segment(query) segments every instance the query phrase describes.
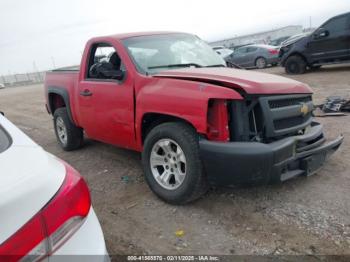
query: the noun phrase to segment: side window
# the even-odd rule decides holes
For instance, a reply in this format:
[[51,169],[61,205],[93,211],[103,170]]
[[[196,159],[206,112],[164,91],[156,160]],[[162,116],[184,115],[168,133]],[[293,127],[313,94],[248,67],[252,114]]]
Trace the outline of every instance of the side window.
[[121,80],[121,75],[124,70],[124,66],[117,52],[114,47],[109,44],[103,43],[99,43],[101,44],[96,44],[91,47],[90,55],[89,58],[87,74],[87,78],[94,79],[114,79]]
[[242,47],[244,48],[239,48],[234,52],[237,54],[242,54],[246,53],[247,49],[246,47]]
[[248,47],[247,49],[247,53],[251,53],[257,51],[257,47]]
[[332,19],[321,27],[329,31],[329,35],[331,36],[338,33],[341,33],[349,29],[349,21],[348,16],[345,15],[343,16]]

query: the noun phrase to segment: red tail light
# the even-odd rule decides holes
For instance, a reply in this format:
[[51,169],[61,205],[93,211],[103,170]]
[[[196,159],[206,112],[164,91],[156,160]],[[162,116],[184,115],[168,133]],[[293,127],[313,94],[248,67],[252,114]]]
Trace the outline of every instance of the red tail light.
[[49,203],[14,234],[8,239],[0,245],[0,257],[6,261],[16,261],[24,259],[26,261],[36,261],[41,259],[46,256],[51,255],[59,247],[68,240],[77,229],[81,226],[89,212],[91,204],[90,195],[87,185],[81,176],[69,165],[65,164],[66,168],[66,175],[65,180],[60,189]]
[[269,53],[274,55],[279,53],[277,49],[269,49],[269,51],[268,49]]

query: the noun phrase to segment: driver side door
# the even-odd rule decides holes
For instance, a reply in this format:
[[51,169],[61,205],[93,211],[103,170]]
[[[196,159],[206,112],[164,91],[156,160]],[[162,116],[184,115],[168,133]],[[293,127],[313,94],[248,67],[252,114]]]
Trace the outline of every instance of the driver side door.
[[[130,147],[131,141],[135,142],[134,127],[134,115],[133,82],[131,77],[127,77],[126,70],[122,61],[116,62],[114,61],[116,57],[120,59],[116,48],[110,44],[106,43],[96,43],[91,46],[86,76],[79,83],[78,92],[79,98],[81,126],[90,138],[111,144],[126,147]],[[119,80],[106,77],[101,78],[93,75],[89,70],[97,63],[110,63],[111,57],[114,57],[112,62],[116,64],[122,72],[123,78]]]
[[235,64],[242,66],[244,66],[245,62],[246,62],[247,48],[245,47],[241,47],[234,51],[234,52],[231,56],[231,61]]
[[324,24],[317,30],[313,34],[310,39],[308,46],[310,56],[312,61],[315,62],[322,60],[333,59],[342,59],[348,56],[350,29],[349,15],[342,15],[331,19]]

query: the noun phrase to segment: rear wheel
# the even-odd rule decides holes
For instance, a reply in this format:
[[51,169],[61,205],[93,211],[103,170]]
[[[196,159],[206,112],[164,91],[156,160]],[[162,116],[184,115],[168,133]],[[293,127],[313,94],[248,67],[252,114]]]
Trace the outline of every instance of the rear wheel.
[[82,146],[83,140],[83,130],[72,123],[68,115],[68,113],[65,107],[61,108],[59,108],[55,110],[54,115],[54,127],[56,136],[59,143],[62,148],[66,151],[70,151],[78,148]]
[[159,197],[165,201],[174,204],[185,204],[198,198],[207,191],[208,185],[204,173],[199,153],[198,135],[193,128],[183,123],[164,123],[152,129],[146,138],[142,155],[142,160],[146,181],[153,192]]
[[306,72],[306,65],[307,67],[305,60],[301,57],[297,55],[293,55],[288,58],[285,63],[285,70],[287,74],[302,74]]
[[266,67],[267,66],[267,62],[265,58],[264,57],[260,57],[256,59],[255,64],[258,69],[262,69]]

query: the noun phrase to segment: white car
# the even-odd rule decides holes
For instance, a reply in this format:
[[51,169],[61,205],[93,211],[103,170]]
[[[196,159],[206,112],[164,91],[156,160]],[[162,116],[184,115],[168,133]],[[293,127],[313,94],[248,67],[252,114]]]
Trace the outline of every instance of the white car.
[[215,52],[216,50],[217,55],[218,54],[223,58],[225,58],[231,55],[234,51],[230,49],[226,48],[223,46],[215,46],[213,47],[212,47]]
[[1,83],[0,84],[0,89],[6,88],[5,87],[5,85]]
[[99,222],[91,205],[90,193],[86,183],[79,173],[66,163],[45,151],[28,137],[8,120],[0,114],[0,244],[0,260],[11,261],[38,261],[73,260],[73,255],[95,255],[88,257],[88,261],[110,261],[106,249],[104,237]]

